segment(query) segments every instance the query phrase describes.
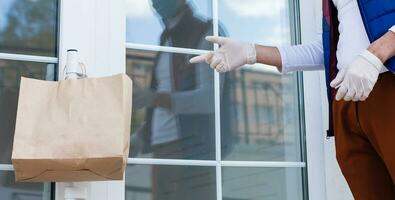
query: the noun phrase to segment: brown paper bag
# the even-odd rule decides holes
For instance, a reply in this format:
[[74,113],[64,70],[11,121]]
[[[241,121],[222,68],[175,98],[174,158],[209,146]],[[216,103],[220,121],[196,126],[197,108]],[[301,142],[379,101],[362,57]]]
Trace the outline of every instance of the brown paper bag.
[[29,181],[33,182],[50,181],[88,181],[111,180],[122,180],[128,157],[132,102],[132,81],[127,75],[121,74],[113,76],[100,78],[91,78],[54,82],[23,78],[21,81],[15,132],[12,156],[12,161],[15,171],[16,181]]

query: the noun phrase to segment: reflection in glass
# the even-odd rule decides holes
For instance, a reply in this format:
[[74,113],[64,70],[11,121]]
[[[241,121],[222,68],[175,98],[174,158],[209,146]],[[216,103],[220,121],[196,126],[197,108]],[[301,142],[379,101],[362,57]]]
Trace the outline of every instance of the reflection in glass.
[[135,50],[127,50],[127,74],[134,80],[131,148],[130,157],[145,157],[187,159],[215,159],[214,108],[214,72],[205,64],[190,64],[188,61],[191,55]]
[[[196,45],[212,27],[211,18],[211,4],[212,4],[211,0],[131,0],[127,0],[127,19],[126,17],[127,28],[126,37],[128,42],[155,45],[170,46],[190,48],[207,49]],[[173,40],[167,41],[169,35]],[[212,50],[212,44],[208,47]]]
[[[214,106],[214,74],[207,64],[192,64],[188,62],[192,55],[132,50],[130,48],[127,52],[127,72],[135,82],[134,87],[133,126],[131,152],[132,157],[176,158],[193,159],[215,159]],[[212,33],[211,10],[211,1],[207,0],[200,1],[188,0],[148,0],[138,1],[128,0],[128,5],[134,4],[129,9],[127,24],[131,31],[127,33],[128,42],[151,44],[209,50],[214,46],[208,43],[204,38]],[[221,36],[226,34],[222,26],[219,31]],[[229,86],[224,79],[221,83],[224,87]],[[228,148],[231,143],[226,142]],[[151,41],[160,41],[155,44]],[[151,22],[157,23],[155,26]]]
[[126,200],[216,200],[216,186],[215,167],[180,166],[168,166],[164,165],[162,166],[156,165],[152,166],[146,165],[128,165],[125,173],[126,177],[125,181],[126,187]]
[[[229,88],[222,89],[223,98],[230,98],[228,107],[232,108],[232,112],[221,110],[221,118],[229,118],[222,123],[221,128],[222,138],[227,131],[231,131],[232,139],[223,141],[222,146],[232,144],[230,151],[223,153],[223,159],[230,160],[288,161],[301,161],[301,153],[300,128],[298,92],[296,74],[282,76],[273,67],[257,64],[234,72],[228,82],[233,85]],[[290,30],[288,0],[269,1],[255,0],[237,0],[231,1],[219,0],[219,15],[220,23],[225,27],[230,37],[245,41],[267,45],[281,45],[290,43]]]
[[290,39],[289,5],[289,0],[219,0],[219,21],[227,30],[229,37],[235,38],[243,41],[267,45],[277,45],[290,44]]
[[257,200],[303,200],[302,170],[299,168],[247,168],[223,167],[223,199],[226,200],[240,199]]
[[30,62],[10,61],[0,60],[0,164],[6,164],[11,163],[11,155],[13,138],[17,107],[19,90],[20,78],[21,76],[39,79],[48,80],[55,80],[55,64],[46,64]]
[[0,199],[3,200],[49,200],[51,195],[50,190],[50,184],[48,183],[44,184],[40,183],[15,183],[14,174],[13,172],[4,171],[0,171]]
[[47,56],[56,56],[57,31],[58,0],[0,0],[0,52],[5,53],[12,53]]
[[[230,122],[233,127],[232,140],[223,140],[223,148],[231,141],[233,144],[229,152],[223,153],[223,159],[228,160],[248,160],[271,161],[301,161],[301,150],[299,122],[298,97],[298,93],[296,76],[292,75],[281,75],[274,71],[269,71],[270,67],[259,65],[261,66],[247,67],[236,72],[229,82],[232,84],[232,90],[223,91],[224,95],[233,97],[229,101],[229,106],[234,108],[231,114],[221,111],[221,118],[231,118],[226,122],[221,125],[221,129],[226,130]],[[233,94],[229,96],[229,92],[233,92]]]

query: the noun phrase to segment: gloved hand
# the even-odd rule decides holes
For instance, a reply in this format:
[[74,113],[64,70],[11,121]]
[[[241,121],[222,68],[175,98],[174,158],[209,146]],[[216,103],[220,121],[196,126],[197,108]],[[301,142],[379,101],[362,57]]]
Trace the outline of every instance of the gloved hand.
[[255,45],[241,42],[229,38],[212,36],[207,36],[206,39],[210,42],[219,44],[220,48],[212,52],[194,57],[190,59],[190,62],[193,63],[205,62],[210,65],[211,68],[215,69],[219,72],[225,72],[233,70],[242,66],[246,64],[252,64],[256,63],[256,52]]
[[341,69],[335,79],[330,83],[331,87],[335,88],[339,88],[336,95],[336,100],[344,99],[346,101],[364,101],[368,97],[374,86],[377,81],[379,75],[385,66],[383,64],[376,56],[367,50],[366,50],[356,58],[348,67]]
[[154,104],[155,93],[149,89],[145,88],[138,83],[138,81],[134,81],[133,86],[133,110],[138,110],[142,108],[149,107],[153,106]]

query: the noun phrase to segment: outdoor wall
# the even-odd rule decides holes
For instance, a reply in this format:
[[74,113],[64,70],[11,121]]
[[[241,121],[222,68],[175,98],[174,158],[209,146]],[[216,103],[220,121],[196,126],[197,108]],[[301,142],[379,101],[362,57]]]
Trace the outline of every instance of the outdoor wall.
[[[323,143],[324,147],[323,152],[324,156],[325,178],[325,183],[327,200],[348,200],[353,199],[352,195],[337,163],[334,142],[334,138],[325,138],[324,136],[328,126],[328,103],[326,99],[326,94],[325,77],[323,72],[307,72],[310,73],[314,73],[315,76],[319,76],[322,106],[321,114],[322,114],[321,120],[322,128],[322,132],[318,133],[323,135]],[[321,39],[322,27],[321,23],[322,21],[322,5],[321,0],[300,0],[301,10],[302,42],[307,43]],[[321,118],[317,116],[317,120]]]

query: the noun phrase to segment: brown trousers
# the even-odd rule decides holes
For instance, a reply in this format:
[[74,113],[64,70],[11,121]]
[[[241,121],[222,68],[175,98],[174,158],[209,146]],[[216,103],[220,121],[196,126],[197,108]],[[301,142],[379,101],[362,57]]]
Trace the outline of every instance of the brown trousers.
[[333,105],[334,117],[335,143],[336,145],[337,159],[343,174],[347,181],[356,200],[395,200],[395,189],[394,185],[395,181],[395,75],[390,72],[387,72],[380,75],[377,83],[366,101],[358,102],[335,101]]

